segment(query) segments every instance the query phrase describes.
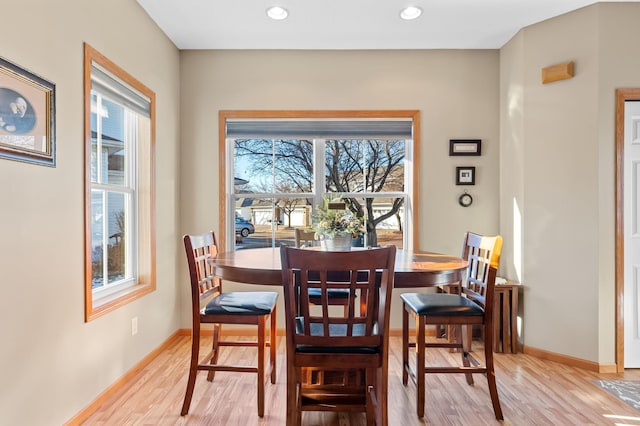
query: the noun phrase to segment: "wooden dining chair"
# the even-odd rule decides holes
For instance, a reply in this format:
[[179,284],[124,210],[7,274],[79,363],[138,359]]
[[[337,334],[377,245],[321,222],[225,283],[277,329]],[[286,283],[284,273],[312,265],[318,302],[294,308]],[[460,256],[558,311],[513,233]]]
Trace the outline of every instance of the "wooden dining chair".
[[[463,258],[468,261],[467,276],[461,287],[461,294],[431,293],[405,293],[401,295],[403,306],[402,344],[403,358],[403,383],[406,387],[409,376],[416,383],[417,393],[417,415],[423,418],[425,405],[425,374],[464,373],[469,386],[473,384],[472,373],[483,373],[487,378],[489,391],[496,419],[502,420],[503,416],[498,396],[493,359],[494,285],[502,247],[502,236],[489,237],[467,232],[464,237],[463,250]],[[461,366],[425,366],[426,348],[458,348],[461,354]],[[457,328],[454,341],[444,341],[427,342],[425,338],[425,328],[427,324],[434,325],[451,325]],[[481,326],[484,338],[484,365],[471,355],[471,328],[474,324]],[[409,315],[415,317],[415,339],[409,340]],[[416,347],[416,369],[412,368],[409,362],[409,347]]]
[[316,246],[318,242],[315,238],[315,231],[312,229],[294,228],[295,247],[309,247]]
[[[213,381],[215,372],[219,371],[236,372],[247,372],[257,374],[257,394],[258,416],[264,417],[265,391],[265,376],[269,374],[271,383],[276,383],[276,305],[278,294],[274,292],[222,292],[222,282],[214,274],[214,269],[211,260],[218,254],[215,232],[211,231],[201,235],[185,235],[183,239],[188,263],[191,287],[192,317],[192,342],[189,375],[181,415],[187,415],[193,394],[197,371],[208,371],[208,381]],[[218,364],[220,349],[224,346],[245,346],[258,348],[258,364],[251,366],[225,365]],[[248,341],[226,341],[221,338],[222,324],[257,325],[257,339]],[[200,361],[200,344],[201,324],[213,324],[213,339],[212,350]],[[265,357],[266,347],[270,347],[269,364],[267,367]],[[270,319],[269,331],[271,336],[267,339],[266,327],[267,319]]]
[[[294,230],[295,246],[299,248],[306,247],[312,247],[317,246],[319,241],[315,239],[315,231],[305,229],[297,228]],[[344,311],[346,316],[349,302],[349,289],[336,288],[334,289],[329,289],[328,294],[328,304],[331,305],[343,306]],[[320,293],[318,289],[311,288],[310,291],[310,301],[315,305],[320,305]]]
[[[282,275],[285,305],[287,360],[287,425],[301,425],[302,411],[358,411],[366,413],[368,425],[387,425],[387,388],[390,303],[394,277],[395,246],[345,252],[330,252],[301,249],[281,246]],[[332,315],[328,303],[328,290],[334,288],[346,288],[350,293],[347,316]],[[311,301],[309,295],[309,289],[319,289],[321,306],[320,312],[310,309]],[[366,304],[354,302],[357,289],[366,289]],[[326,373],[311,381],[304,369],[319,369]],[[346,371],[353,374],[341,374]]]

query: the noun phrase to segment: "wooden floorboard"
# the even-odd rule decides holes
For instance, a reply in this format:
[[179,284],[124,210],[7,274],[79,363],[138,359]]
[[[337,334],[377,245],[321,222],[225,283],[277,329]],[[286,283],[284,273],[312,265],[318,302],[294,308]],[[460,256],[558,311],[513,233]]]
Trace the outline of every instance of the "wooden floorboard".
[[[389,392],[389,425],[425,425],[640,425],[640,412],[594,384],[592,380],[605,379],[640,380],[640,370],[628,370],[623,374],[600,374],[521,354],[495,354],[497,383],[505,420],[501,422],[495,421],[485,377],[474,374],[476,386],[467,386],[463,375],[428,375],[425,416],[422,420],[416,416],[415,387],[411,382],[404,388],[401,379],[401,341],[399,337],[391,337]],[[206,382],[206,372],[199,373],[189,414],[183,417],[179,415],[186,385],[190,348],[190,337],[184,336],[176,339],[170,346],[134,377],[131,382],[108,400],[82,424],[87,425],[285,425],[286,378],[284,340],[279,336],[277,384],[267,384],[265,414],[263,418],[257,417],[255,374],[217,373],[214,383]],[[335,413],[303,413],[303,425],[365,425],[364,415]],[[255,349],[235,348],[224,348],[221,357],[234,363],[251,363],[255,358]],[[427,357],[435,362],[456,361],[460,355],[442,350],[428,350]],[[474,342],[474,353],[480,353],[480,345]]]

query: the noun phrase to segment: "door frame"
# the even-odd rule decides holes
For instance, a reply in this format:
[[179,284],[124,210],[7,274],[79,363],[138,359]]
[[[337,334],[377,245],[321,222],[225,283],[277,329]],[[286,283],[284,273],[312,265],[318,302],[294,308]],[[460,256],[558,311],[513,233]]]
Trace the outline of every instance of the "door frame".
[[616,160],[616,220],[615,227],[616,231],[615,244],[615,314],[616,318],[615,335],[615,353],[616,369],[618,373],[624,372],[624,135],[625,101],[640,101],[640,88],[626,88],[624,89],[616,89],[616,107],[615,130]]

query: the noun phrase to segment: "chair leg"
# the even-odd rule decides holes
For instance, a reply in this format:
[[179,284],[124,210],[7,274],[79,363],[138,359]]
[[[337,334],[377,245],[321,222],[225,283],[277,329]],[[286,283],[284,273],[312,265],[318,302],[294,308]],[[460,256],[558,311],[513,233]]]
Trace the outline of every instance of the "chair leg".
[[301,376],[301,372],[299,368],[287,364],[287,376],[286,425],[289,426],[299,426],[301,422],[301,382],[300,384]]
[[418,315],[416,317],[416,347],[417,351],[416,362],[416,376],[417,398],[417,414],[420,419],[424,416],[425,406],[425,354],[426,350],[425,333],[425,318]]
[[[220,350],[219,342],[221,338],[221,324],[214,324],[213,332],[212,349],[212,356],[210,362],[211,366],[217,364],[217,362]],[[210,370],[207,375],[207,380],[211,382],[214,380],[215,375],[215,371]]]
[[[445,325],[446,334],[447,342],[450,343],[455,343],[462,338],[458,336],[460,332],[460,327],[453,325]],[[451,347],[449,350],[450,353],[454,353],[457,351],[461,351],[462,349],[461,348]]]
[[264,417],[265,392],[265,351],[266,345],[265,338],[266,331],[265,326],[266,320],[266,316],[262,315],[258,320],[258,340],[257,344],[258,354],[257,379],[257,393],[258,417]]
[[[440,324],[436,324],[435,327],[435,337],[438,338],[442,338],[450,336],[450,327],[446,325]],[[442,285],[439,285],[435,287],[435,292],[439,294],[446,293],[448,293]]]
[[301,374],[301,369],[297,368],[296,371],[296,380],[297,384],[296,401],[295,422],[295,426],[301,426],[302,422],[302,391]]
[[486,374],[491,398],[495,416],[497,420],[503,420],[503,416],[499,399],[495,375],[493,357],[493,353],[492,330],[490,330],[486,323],[483,325],[485,340],[485,346],[484,350],[485,354],[485,365],[487,370]]
[[277,340],[277,334],[276,336],[277,328],[277,318],[276,309],[275,306],[270,316],[270,357],[271,381],[272,385],[276,383],[276,362]]
[[[469,354],[471,347],[471,334],[467,331],[473,326],[464,324],[466,325],[456,326],[456,332],[460,340],[461,338],[461,351],[462,363],[464,367],[470,367],[471,363],[469,358]],[[465,373],[466,380],[469,385],[474,385],[473,375],[470,373]]]
[[[376,413],[376,423],[380,426],[388,426],[388,360],[387,361],[387,366],[376,370],[376,382],[377,386],[376,390],[378,405],[378,409]],[[387,374],[383,374],[386,370]]]
[[[372,369],[366,369],[365,375],[366,409],[366,422],[367,426],[375,426],[377,417],[376,415],[379,411],[377,396],[376,389],[377,391],[376,381],[377,371],[373,371]],[[380,426],[380,423],[377,424]]]
[[192,336],[191,357],[188,381],[182,408],[181,411],[181,417],[187,414],[189,409],[193,394],[197,372],[198,372],[199,351],[200,343],[200,328],[194,326],[192,332]]
[[409,366],[409,313],[406,308],[405,304],[403,302],[402,319],[402,383],[406,386],[408,382],[408,372],[407,370]]

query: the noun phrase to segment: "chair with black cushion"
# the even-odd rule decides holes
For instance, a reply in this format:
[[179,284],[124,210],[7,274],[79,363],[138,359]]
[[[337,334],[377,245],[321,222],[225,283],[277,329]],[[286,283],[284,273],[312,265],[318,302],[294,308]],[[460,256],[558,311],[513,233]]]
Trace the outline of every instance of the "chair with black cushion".
[[[223,292],[222,283],[214,274],[214,269],[211,261],[218,253],[215,235],[212,231],[201,235],[185,235],[183,239],[188,263],[191,286],[192,316],[192,342],[191,359],[187,386],[181,413],[184,417],[188,412],[193,393],[197,372],[203,370],[208,372],[208,381],[213,381],[215,371],[246,372],[257,374],[257,395],[258,415],[263,418],[265,399],[265,376],[269,374],[271,383],[276,383],[276,304],[278,296],[276,292]],[[258,365],[218,365],[219,349],[224,346],[246,346],[258,348]],[[257,325],[257,339],[246,341],[226,341],[222,339],[221,332],[222,324]],[[200,341],[201,327],[203,323],[213,324],[213,339],[212,350],[200,361]],[[266,346],[270,349],[268,366],[266,364]],[[266,328],[268,318],[270,320],[268,340]]]
[[[298,228],[294,229],[295,246],[299,248],[306,247],[315,247],[319,241],[315,239],[315,231]],[[347,289],[341,289],[338,288],[334,289],[330,289],[328,293],[329,305],[336,305],[343,306],[346,314],[348,307],[349,298],[349,293]],[[320,293],[318,289],[310,289],[310,299],[314,305],[320,305]]]
[[[502,248],[502,236],[484,236],[468,232],[464,236],[463,251],[463,258],[468,261],[467,276],[461,287],[461,294],[431,293],[405,293],[401,295],[403,306],[403,384],[407,385],[409,376],[416,383],[417,393],[417,413],[419,417],[424,417],[425,399],[425,374],[464,373],[469,386],[473,384],[472,373],[480,373],[486,375],[495,418],[502,421],[503,417],[498,395],[493,360],[493,301],[495,280]],[[425,366],[426,348],[458,348],[461,354],[461,366]],[[456,330],[454,341],[443,342],[438,340],[426,342],[425,329],[427,324],[454,326]],[[481,326],[484,338],[484,363],[480,363],[471,353],[471,328],[474,324]],[[414,340],[409,339],[409,315],[414,316],[416,323]],[[416,347],[416,369],[412,368],[409,361],[409,347]]]
[[[318,251],[281,246],[281,256],[285,311],[287,351],[287,425],[301,425],[303,411],[339,411],[366,412],[367,424],[387,425],[387,391],[389,328],[389,314],[394,274],[395,246],[345,252]],[[345,288],[350,294],[346,316],[332,315],[328,302],[328,291],[333,288]],[[311,309],[310,288],[320,291],[320,309]],[[309,380],[308,369],[325,371],[320,380]],[[355,303],[355,292],[365,289],[366,303]]]

